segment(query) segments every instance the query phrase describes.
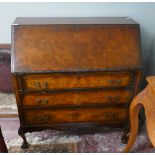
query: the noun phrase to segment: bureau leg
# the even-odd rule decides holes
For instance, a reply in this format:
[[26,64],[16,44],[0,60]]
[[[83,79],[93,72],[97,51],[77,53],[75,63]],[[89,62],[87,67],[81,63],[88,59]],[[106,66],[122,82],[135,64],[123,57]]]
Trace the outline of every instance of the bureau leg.
[[18,133],[22,138],[23,140],[23,144],[21,145],[21,149],[27,149],[28,148],[28,144],[27,139],[26,139],[24,130],[21,128],[19,128]]

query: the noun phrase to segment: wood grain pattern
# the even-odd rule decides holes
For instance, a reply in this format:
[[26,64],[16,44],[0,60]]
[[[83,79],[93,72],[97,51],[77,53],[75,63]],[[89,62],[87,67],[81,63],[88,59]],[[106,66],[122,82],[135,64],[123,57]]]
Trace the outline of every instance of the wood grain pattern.
[[35,107],[44,106],[49,106],[72,105],[87,105],[96,104],[96,106],[99,105],[105,105],[109,104],[110,105],[125,104],[130,102],[132,98],[133,92],[130,90],[96,90],[92,91],[83,91],[71,92],[73,91],[65,92],[61,93],[61,92],[46,94],[39,94],[23,95],[23,106],[31,106]]
[[24,76],[23,80],[24,82],[24,88],[21,89],[32,90],[40,90],[44,89],[48,90],[53,89],[60,89],[79,88],[87,88],[106,87],[126,87],[130,85],[131,84],[132,76],[131,72],[106,72],[102,73],[89,73],[77,74],[58,74],[38,75],[30,75]]
[[24,111],[25,120],[25,124],[28,125],[51,125],[56,123],[60,123],[85,122],[102,122],[113,121],[126,120],[128,116],[128,110],[125,108],[119,108],[113,109],[115,108],[107,108],[101,109],[94,108],[80,109],[76,108],[78,109],[69,110],[65,110],[61,109],[57,110],[30,110]]
[[48,71],[46,70],[55,71],[68,71],[91,70],[111,68],[119,68],[125,69],[128,68],[140,68],[140,59],[139,28],[137,24],[124,26],[120,25],[71,25],[65,24],[67,25],[44,25],[14,26],[12,30],[13,32],[13,43],[14,49],[13,53],[12,72],[27,72]]

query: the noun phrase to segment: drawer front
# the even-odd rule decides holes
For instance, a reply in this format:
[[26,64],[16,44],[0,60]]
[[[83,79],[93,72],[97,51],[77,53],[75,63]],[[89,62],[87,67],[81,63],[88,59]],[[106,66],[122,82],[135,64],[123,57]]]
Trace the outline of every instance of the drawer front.
[[94,90],[92,91],[82,91],[74,92],[76,91],[70,92],[71,91],[63,92],[57,92],[49,94],[37,94],[23,95],[23,106],[32,106],[36,107],[37,106],[51,106],[70,105],[77,105],[104,104],[114,104],[112,105],[129,103],[132,97],[132,91],[130,90]]
[[102,109],[94,108],[75,109],[67,110],[62,109],[56,110],[25,110],[24,113],[24,121],[26,125],[50,125],[58,123],[64,123],[83,122],[106,122],[125,121],[128,117],[128,109],[119,107],[121,108],[106,108]]
[[129,85],[130,85],[132,76],[133,75],[129,72],[114,73],[110,72],[112,73],[101,73],[81,74],[79,75],[75,74],[55,75],[57,74],[45,75],[30,75],[24,76],[23,81],[24,85],[24,89],[29,90],[36,90],[61,89],[80,88],[87,88],[106,87],[125,87]]

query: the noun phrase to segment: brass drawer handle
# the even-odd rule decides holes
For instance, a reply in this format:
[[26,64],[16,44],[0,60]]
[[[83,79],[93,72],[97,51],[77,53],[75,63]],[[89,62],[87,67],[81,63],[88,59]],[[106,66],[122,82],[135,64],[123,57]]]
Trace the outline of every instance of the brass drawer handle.
[[108,97],[110,102],[117,104],[119,103],[119,97],[117,96],[110,96]]
[[119,86],[121,84],[121,80],[109,80],[110,85],[114,86],[115,87]]
[[46,98],[43,100],[42,100],[39,98],[37,98],[36,101],[38,104],[42,104],[40,103],[44,104],[48,104],[49,101],[48,98]]
[[49,102],[48,98],[45,98],[44,101],[45,104],[48,104],[48,100]]
[[41,87],[41,86],[40,82],[36,82],[34,83],[36,87],[40,89]]
[[48,87],[48,82],[46,81],[41,84],[41,83],[37,81],[37,82],[34,83],[35,86],[40,89],[42,88],[47,89]]
[[48,82],[46,81],[42,83],[44,84],[43,85],[46,90],[48,87]]
[[39,98],[37,98],[36,101],[37,103],[41,103],[43,101]]

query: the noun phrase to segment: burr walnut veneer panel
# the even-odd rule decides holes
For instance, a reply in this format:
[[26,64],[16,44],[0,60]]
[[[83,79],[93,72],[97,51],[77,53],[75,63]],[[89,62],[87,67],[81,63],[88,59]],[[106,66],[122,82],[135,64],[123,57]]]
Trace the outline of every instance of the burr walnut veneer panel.
[[24,111],[24,120],[27,126],[28,125],[34,125],[32,124],[41,125],[47,125],[45,124],[51,125],[57,123],[62,123],[67,122],[65,123],[82,122],[93,122],[97,121],[99,122],[118,121],[122,121],[127,120],[128,113],[126,108],[120,108],[112,109],[114,108],[96,109],[88,108],[86,109],[82,109],[62,110],[64,109],[58,110],[30,110]]
[[120,104],[125,104],[130,102],[133,95],[131,90],[95,90],[91,91],[74,91],[60,92],[56,92],[48,94],[40,94],[24,95],[23,98],[23,106],[31,106],[35,107],[40,106],[48,106],[73,105],[88,105],[92,104],[101,105],[111,104],[115,105]]
[[49,70],[54,71],[66,71],[91,70],[111,68],[123,68],[121,69],[140,67],[139,50],[140,50],[139,43],[139,27],[136,25],[72,25],[45,25],[41,26],[37,25],[23,26],[18,25],[13,27],[14,37],[14,61],[16,62],[12,68],[14,72],[18,72],[45,71]]
[[132,76],[131,72],[115,72],[117,73],[109,72],[97,73],[69,74],[62,74],[34,75],[33,76],[31,75],[24,76],[23,80],[24,82],[24,89],[27,90],[36,90],[49,89],[47,90],[56,89],[60,89],[79,88],[87,88],[106,87],[125,87],[130,85],[132,81],[133,75]]

